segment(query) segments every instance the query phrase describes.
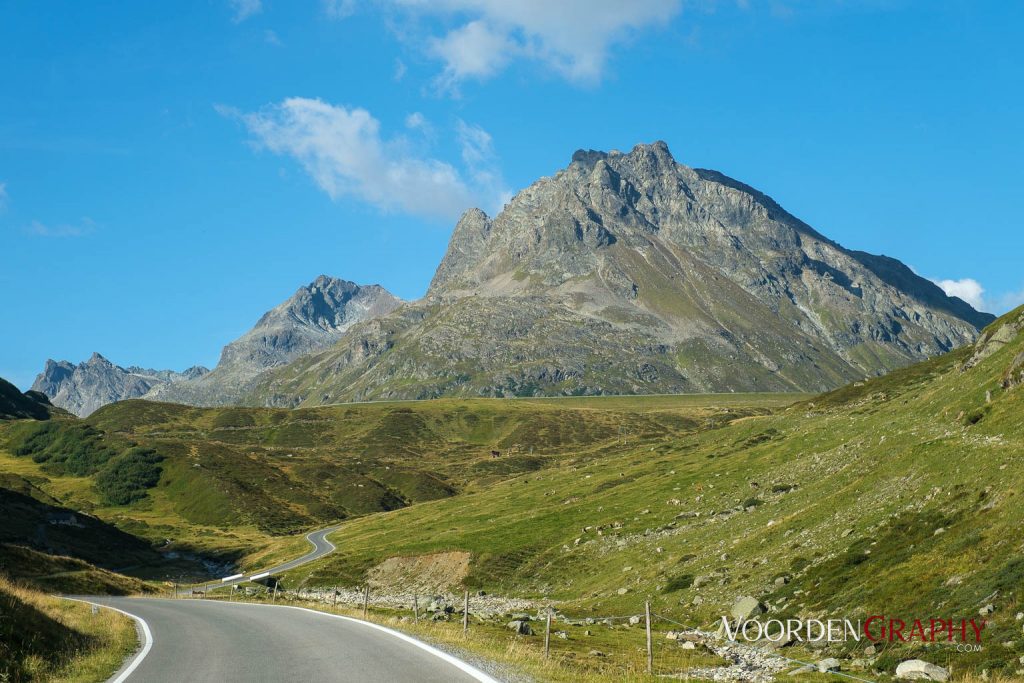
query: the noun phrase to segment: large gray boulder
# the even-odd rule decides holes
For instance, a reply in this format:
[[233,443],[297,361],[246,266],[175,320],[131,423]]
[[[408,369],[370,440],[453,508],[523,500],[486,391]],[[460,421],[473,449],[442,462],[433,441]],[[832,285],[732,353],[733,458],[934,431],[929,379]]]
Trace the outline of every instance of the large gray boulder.
[[903,661],[897,666],[896,673],[897,678],[905,680],[926,680],[944,682],[949,679],[949,671],[942,667],[919,659]]
[[738,598],[731,609],[731,615],[736,623],[741,624],[764,612],[764,607],[756,598],[749,596],[743,596]]

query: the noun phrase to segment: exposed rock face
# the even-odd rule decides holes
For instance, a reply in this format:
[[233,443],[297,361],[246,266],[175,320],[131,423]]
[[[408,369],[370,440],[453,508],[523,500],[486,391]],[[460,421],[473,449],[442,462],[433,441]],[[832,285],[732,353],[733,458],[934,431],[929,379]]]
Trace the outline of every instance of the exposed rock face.
[[331,347],[352,324],[386,315],[401,305],[402,301],[378,285],[361,286],[348,281],[322,275],[310,284],[299,288],[293,296],[262,316],[253,328],[243,336],[224,347],[218,364],[213,371],[188,382],[161,385],[148,394],[145,398],[201,405],[221,405],[235,402],[240,394],[262,373],[269,369],[286,364],[297,358]]
[[567,168],[524,189],[493,220],[475,208],[461,218],[425,299],[382,318],[353,326],[337,346],[261,377],[244,400],[254,404],[295,405],[347,400],[468,396],[735,391],[823,390],[920,360],[974,340],[980,327],[993,319],[939,289],[894,259],[847,250],[816,232],[765,195],[718,172],[691,168],[676,163],[663,142],[636,146],[630,153],[579,151]]
[[47,360],[44,370],[35,380],[32,389],[46,395],[54,405],[67,410],[81,417],[87,416],[103,405],[125,399],[141,397],[156,386],[170,384],[198,377],[208,372],[207,368],[193,367],[181,373],[167,370],[153,370],[133,366],[126,368],[115,365],[98,353],[94,353],[88,360],[77,365],[64,361]]

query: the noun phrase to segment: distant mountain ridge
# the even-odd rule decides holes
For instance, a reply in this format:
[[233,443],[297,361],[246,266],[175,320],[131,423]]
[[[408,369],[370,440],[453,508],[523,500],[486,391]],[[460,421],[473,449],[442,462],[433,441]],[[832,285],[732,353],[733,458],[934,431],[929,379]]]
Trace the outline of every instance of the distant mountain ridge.
[[675,161],[663,141],[622,152],[577,151],[568,167],[518,193],[494,219],[475,208],[461,217],[425,298],[380,318],[354,325],[335,347],[266,373],[241,400],[254,405],[309,405],[349,400],[430,398],[440,396],[487,396],[734,391],[820,391],[901,367],[973,341],[993,316],[976,311],[892,258],[845,249],[793,216],[765,194],[715,171],[690,168]]
[[53,404],[83,418],[106,404],[125,399],[141,397],[157,386],[195,379],[209,372],[205,367],[195,366],[181,372],[148,369],[135,366],[125,368],[114,364],[98,353],[94,353],[89,359],[76,365],[67,361],[47,360],[43,372],[37,377],[31,389],[47,396]]
[[284,365],[302,356],[329,348],[355,323],[387,315],[403,302],[379,285],[361,285],[342,279],[321,275],[308,285],[299,288],[291,297],[263,315],[249,332],[225,346],[215,369],[191,381],[165,384],[155,387],[145,397],[149,399],[209,406],[232,403],[262,373],[272,368]]
[[117,366],[97,353],[81,364],[49,360],[32,387],[49,397],[54,404],[84,417],[105,404],[130,398],[139,398],[198,405],[219,405],[233,402],[264,371],[287,363],[301,356],[328,348],[353,324],[390,313],[403,302],[379,285],[361,285],[342,279],[321,275],[308,285],[302,286],[289,298],[263,315],[249,332],[224,347],[218,364],[213,371],[197,366],[182,372]]

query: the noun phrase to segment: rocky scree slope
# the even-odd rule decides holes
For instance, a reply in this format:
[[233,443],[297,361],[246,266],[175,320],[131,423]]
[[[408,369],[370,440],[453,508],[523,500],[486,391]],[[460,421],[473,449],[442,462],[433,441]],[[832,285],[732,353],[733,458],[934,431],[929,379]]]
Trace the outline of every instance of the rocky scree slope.
[[197,405],[222,405],[232,403],[261,373],[305,355],[331,347],[353,324],[386,315],[401,305],[402,301],[379,285],[361,285],[322,274],[310,284],[299,288],[294,295],[263,315],[250,331],[224,347],[218,365],[208,374],[189,382],[170,384],[154,388],[145,398]]
[[143,396],[156,386],[168,385],[200,377],[208,372],[206,368],[195,366],[180,373],[168,370],[155,370],[132,366],[125,368],[114,364],[98,353],[94,353],[88,360],[76,365],[66,361],[47,360],[43,371],[35,380],[31,390],[48,396],[53,404],[81,417],[87,416],[102,406],[116,401]]
[[250,404],[293,405],[369,399],[428,398],[444,395],[487,396],[686,392],[824,390],[910,364],[973,341],[992,315],[978,312],[894,259],[845,249],[797,219],[764,194],[717,172],[677,164],[664,143],[636,146],[630,153],[578,151],[568,167],[520,192],[493,220],[475,208],[461,217],[426,297],[386,316],[352,326],[336,347],[266,374],[241,398]]

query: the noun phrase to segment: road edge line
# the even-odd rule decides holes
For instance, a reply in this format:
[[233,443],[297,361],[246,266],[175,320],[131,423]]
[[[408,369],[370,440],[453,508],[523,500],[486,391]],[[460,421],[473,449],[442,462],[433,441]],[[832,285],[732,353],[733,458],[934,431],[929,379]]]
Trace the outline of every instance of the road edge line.
[[136,670],[152,649],[154,639],[148,624],[143,618],[118,608],[108,605],[77,598],[65,597],[65,599],[95,606],[101,608],[115,611],[131,618],[140,626],[145,640],[141,649],[127,665],[122,664],[119,675],[115,672],[116,678],[109,679],[109,683],[124,683],[132,673]]
[[341,615],[333,614],[303,607],[288,605],[255,605],[251,603],[237,602],[233,605],[240,606],[245,605],[255,607],[275,607],[299,610],[320,616],[338,619],[372,628],[381,631],[406,642],[432,655],[441,659],[482,683],[501,683],[499,680],[482,671],[476,667],[438,648],[428,644],[414,637],[394,629],[371,622]]

